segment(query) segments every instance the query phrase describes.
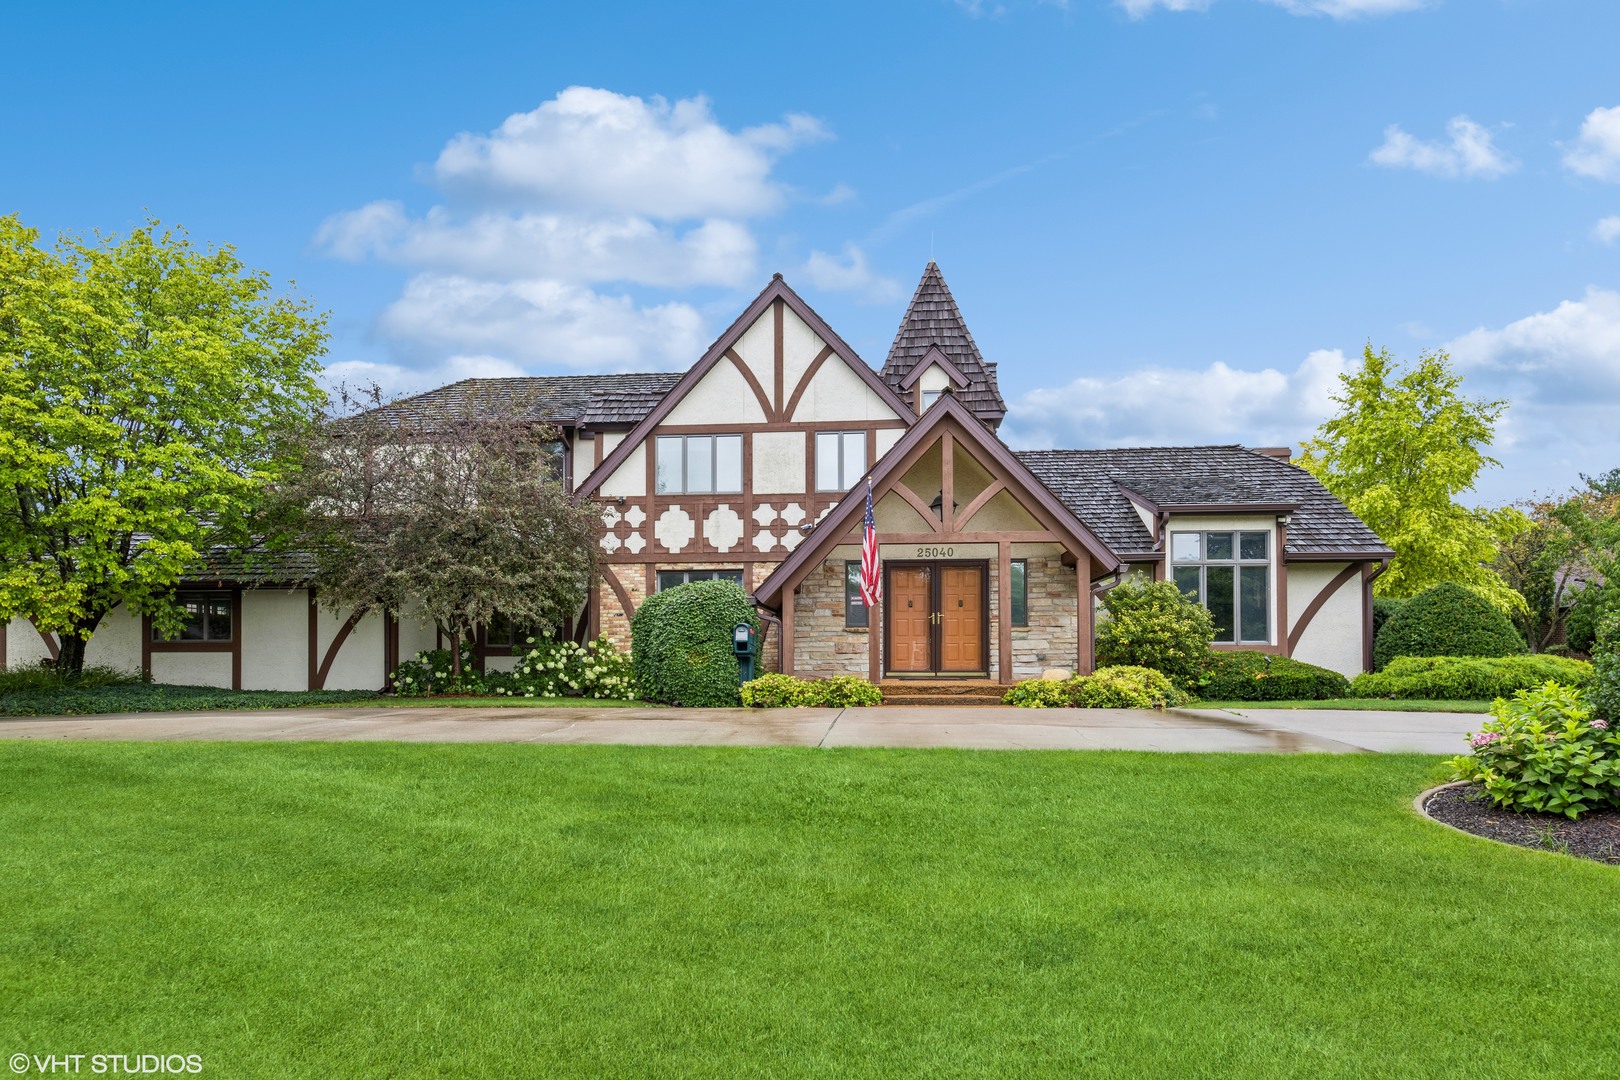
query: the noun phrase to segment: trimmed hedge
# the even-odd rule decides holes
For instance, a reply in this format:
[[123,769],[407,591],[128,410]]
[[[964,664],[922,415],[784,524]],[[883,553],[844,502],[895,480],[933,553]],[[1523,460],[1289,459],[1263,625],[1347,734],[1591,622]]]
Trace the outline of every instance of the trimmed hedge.
[[1475,593],[1455,584],[1441,583],[1411,598],[1385,622],[1375,639],[1374,668],[1381,669],[1397,657],[1413,656],[1420,657],[1502,657],[1523,654],[1526,650],[1523,640],[1506,614]]
[[1490,700],[1510,697],[1519,691],[1536,689],[1550,681],[1578,689],[1591,685],[1594,675],[1591,663],[1545,654],[1498,658],[1468,657],[1403,657],[1392,661],[1383,671],[1358,675],[1351,683],[1351,694],[1357,697],[1444,700]]
[[1197,692],[1201,698],[1217,701],[1325,700],[1349,697],[1350,683],[1346,677],[1335,671],[1292,659],[1248,650],[1212,652]]
[[1380,632],[1387,621],[1404,607],[1407,601],[1403,598],[1381,597],[1375,597],[1373,601],[1373,629],[1375,637]]
[[1008,690],[1002,700],[1004,704],[1028,708],[1160,708],[1183,703],[1185,697],[1166,676],[1157,671],[1137,666],[1111,666],[1097,669],[1091,676],[1077,676],[1065,681],[1036,679],[1020,682]]
[[732,630],[738,622],[747,622],[758,634],[759,620],[743,589],[734,582],[711,580],[691,582],[646,597],[632,617],[632,664],[641,695],[648,700],[689,707],[740,706],[738,662],[732,651]]
[[820,707],[841,708],[874,706],[883,704],[882,690],[859,676],[845,675],[818,680],[803,679],[783,674],[769,673],[741,685],[740,696],[743,704],[750,707],[770,708],[793,707]]

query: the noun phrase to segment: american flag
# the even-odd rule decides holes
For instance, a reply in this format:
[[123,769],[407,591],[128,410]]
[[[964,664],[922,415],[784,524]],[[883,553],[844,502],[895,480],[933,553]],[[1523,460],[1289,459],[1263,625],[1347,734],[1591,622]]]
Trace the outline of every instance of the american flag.
[[870,611],[881,601],[881,581],[879,572],[878,545],[873,506],[872,487],[869,479],[867,486],[860,577],[860,592],[863,601]]

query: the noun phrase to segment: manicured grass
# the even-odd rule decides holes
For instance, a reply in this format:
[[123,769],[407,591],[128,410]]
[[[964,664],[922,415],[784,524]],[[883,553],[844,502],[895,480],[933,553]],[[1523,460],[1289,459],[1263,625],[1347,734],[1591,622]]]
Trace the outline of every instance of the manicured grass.
[[1620,947],[1614,868],[1466,837],[1415,816],[1409,799],[1438,775],[1435,758],[1406,757],[361,744],[0,743],[0,1048],[9,1053],[197,1053],[215,1076],[1442,1076],[1611,1076],[1620,1044],[1596,992]]
[[1407,699],[1344,699],[1283,701],[1240,701],[1194,702],[1190,708],[1239,710],[1258,709],[1336,709],[1340,710],[1489,713],[1493,702],[1477,700],[1427,700]]

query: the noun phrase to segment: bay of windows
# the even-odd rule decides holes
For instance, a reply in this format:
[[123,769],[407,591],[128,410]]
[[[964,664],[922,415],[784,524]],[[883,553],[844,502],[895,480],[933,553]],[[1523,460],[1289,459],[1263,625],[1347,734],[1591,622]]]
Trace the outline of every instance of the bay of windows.
[[733,494],[742,492],[742,435],[679,435],[656,437],[656,494]]
[[1270,533],[1263,530],[1261,531],[1177,532],[1171,534],[1171,556],[1173,579],[1186,596],[1203,604],[1209,611],[1216,628],[1215,642],[1261,644],[1270,642]]

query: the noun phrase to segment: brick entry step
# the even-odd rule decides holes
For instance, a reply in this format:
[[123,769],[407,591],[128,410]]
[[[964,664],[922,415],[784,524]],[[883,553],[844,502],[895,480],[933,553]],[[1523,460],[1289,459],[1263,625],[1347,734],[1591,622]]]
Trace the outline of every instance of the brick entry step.
[[878,683],[884,695],[884,705],[899,706],[930,706],[953,707],[993,706],[1001,705],[1001,698],[1008,688],[987,680],[965,680],[961,681],[931,680],[887,679]]

